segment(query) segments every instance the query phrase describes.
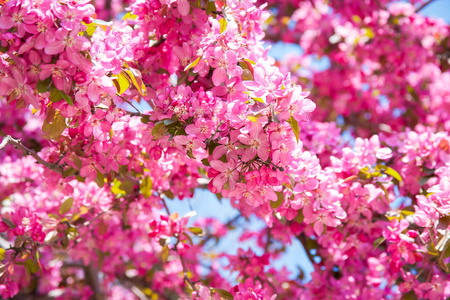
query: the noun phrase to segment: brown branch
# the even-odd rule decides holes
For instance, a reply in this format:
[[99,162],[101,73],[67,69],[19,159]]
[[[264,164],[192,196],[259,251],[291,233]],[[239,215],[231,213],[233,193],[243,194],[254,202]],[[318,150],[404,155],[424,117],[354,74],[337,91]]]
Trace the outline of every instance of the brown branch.
[[315,263],[313,255],[312,255],[307,247],[306,248],[307,243],[306,236],[304,234],[300,234],[297,238],[299,240],[303,247],[311,263],[314,265]]
[[264,253],[267,253],[269,249],[269,247],[271,243],[271,239],[272,235],[271,232],[272,228],[267,228],[267,239],[264,250]]
[[26,147],[22,144],[20,139],[15,139],[8,135],[4,137],[0,145],[0,150],[4,149],[8,144],[12,145],[17,149],[19,149],[23,151],[26,155],[30,155],[34,158],[36,159],[37,163],[41,164],[47,168],[57,173],[62,175],[63,174],[63,170],[61,166],[57,164],[53,164],[48,162],[43,159],[34,151]]
[[189,272],[185,261],[183,257],[178,251],[177,246],[179,242],[179,240],[177,237],[177,242],[175,245],[174,250],[177,252],[181,262],[183,270],[184,279],[192,288],[195,292],[198,292],[196,287],[195,286],[195,282],[194,284],[190,278],[189,279],[188,272]]
[[91,265],[87,266],[83,266],[83,272],[84,270],[86,284],[88,284],[91,288],[94,293],[93,299],[97,300],[101,300],[105,299],[105,296],[101,288],[99,281],[98,274],[98,270]]
[[419,12],[432,2],[435,0],[430,0],[428,1],[423,4],[417,9],[416,9],[415,13],[418,13]]

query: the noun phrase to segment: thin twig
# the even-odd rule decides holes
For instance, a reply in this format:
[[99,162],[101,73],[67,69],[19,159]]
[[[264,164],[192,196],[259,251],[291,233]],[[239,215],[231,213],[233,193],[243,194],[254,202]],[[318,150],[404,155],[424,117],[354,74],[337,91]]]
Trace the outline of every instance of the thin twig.
[[423,4],[417,9],[416,10],[415,12],[417,13],[421,11],[423,9],[429,4],[435,0],[430,0],[428,1]]
[[186,263],[183,257],[178,251],[177,247],[179,242],[179,240],[177,237],[177,242],[175,245],[174,250],[177,252],[181,262],[183,270],[184,279],[192,288],[196,293],[197,291],[197,287],[196,289],[195,285],[188,276],[189,271],[187,267]]
[[307,247],[305,246],[307,245],[306,236],[304,234],[300,234],[297,238],[299,240],[303,247],[309,259],[312,264],[315,264],[314,258]]
[[171,214],[169,209],[164,198],[164,197],[165,196],[161,197],[163,204],[168,215],[170,216]]
[[22,150],[26,155],[30,155],[34,158],[36,159],[37,163],[41,164],[47,168],[57,173],[62,175],[63,174],[63,170],[60,165],[50,163],[44,160],[34,151],[28,148],[23,145],[22,144],[20,139],[15,139],[8,135],[3,138],[3,139],[0,145],[0,150],[4,149],[8,144],[12,145],[16,148]]
[[272,228],[268,228],[267,231],[267,239],[264,250],[264,253],[267,253],[269,249],[269,247],[271,243],[271,236],[272,236],[271,232]]

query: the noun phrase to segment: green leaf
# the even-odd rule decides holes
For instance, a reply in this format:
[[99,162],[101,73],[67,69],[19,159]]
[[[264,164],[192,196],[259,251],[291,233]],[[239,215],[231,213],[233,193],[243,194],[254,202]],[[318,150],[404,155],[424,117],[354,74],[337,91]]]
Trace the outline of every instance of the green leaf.
[[63,98],[61,91],[55,88],[51,88],[50,91],[49,99],[53,102],[55,103],[61,101]]
[[99,187],[99,188],[103,188],[105,182],[104,180],[104,176],[101,172],[97,170],[97,176],[95,180],[95,181]]
[[51,79],[50,77],[44,80],[43,81],[39,80],[36,85],[37,91],[40,93],[44,93],[48,91],[48,86],[50,83]]
[[[193,246],[193,242],[192,239],[187,233],[183,232],[183,234],[185,237],[190,246]],[[187,242],[183,240],[184,244],[185,243]]]
[[189,227],[189,231],[195,235],[199,236],[203,236],[204,234],[203,230],[201,228],[197,227]]
[[208,16],[213,12],[211,11],[215,11],[216,9],[215,1],[214,0],[212,1],[207,1],[207,3],[206,12]]
[[201,160],[203,164],[203,165],[208,166],[210,166],[209,162],[207,158]]
[[291,116],[288,121],[291,126],[292,129],[295,135],[298,144],[299,140],[299,136],[300,130],[299,125],[297,121],[293,116]]
[[25,265],[26,269],[31,273],[36,273],[39,269],[38,265],[33,259],[29,258],[27,260],[26,258]]
[[74,103],[73,102],[72,98],[67,94],[63,91],[60,91],[61,94],[63,99],[70,105],[73,106]]
[[152,130],[152,134],[155,139],[161,139],[166,134],[167,130],[167,129],[166,125],[162,122],[155,124],[155,125]]
[[142,194],[145,198],[149,198],[152,194],[152,181],[150,177],[149,176],[145,176],[140,185],[140,190]]
[[245,81],[253,81],[254,79],[254,75],[253,77],[254,71],[252,64],[247,60],[245,58],[244,61],[240,61],[238,65],[242,68],[243,72],[241,76],[242,80]]
[[276,193],[278,197],[277,201],[273,202],[274,201],[270,201],[270,206],[274,209],[278,208],[279,207],[283,204],[284,200],[284,196],[283,192],[274,192]]
[[304,219],[304,216],[303,211],[301,208],[299,211],[298,209],[297,215],[295,219],[299,224],[302,224]]
[[49,139],[55,139],[53,140],[59,139],[59,137],[65,129],[66,127],[66,118],[61,115],[60,111],[56,111],[54,115],[53,119],[50,124],[46,119],[43,124],[42,130],[45,134],[43,136],[44,138]]
[[432,239],[431,238],[429,244],[426,245],[426,249],[427,248],[429,254],[434,256],[438,256],[439,254],[435,247],[434,243]]
[[201,4],[202,6],[201,0],[194,0],[196,1],[191,1],[191,5],[195,8],[200,9],[202,8]]
[[9,227],[13,229],[17,227],[12,221],[6,218],[3,217],[1,218],[4,223]]
[[389,204],[389,194],[387,190],[381,182],[377,182],[376,185],[382,189],[384,193],[388,206]]
[[221,298],[221,299],[232,300],[234,299],[233,295],[229,292],[225,290],[221,289],[218,289],[216,288],[212,290],[214,291],[214,292],[218,294]]
[[147,124],[152,121],[150,121],[150,116],[148,115],[146,115],[142,117],[141,120],[142,123]]
[[378,248],[386,239],[385,237],[379,237],[379,238],[375,240],[373,244],[373,248],[374,250]]
[[6,250],[2,248],[0,248],[0,261],[2,261],[5,257]]
[[77,170],[76,169],[72,167],[69,167],[65,169],[62,174],[63,178],[67,178],[67,177],[75,175],[77,172]]
[[67,199],[60,205],[59,209],[59,213],[62,215],[63,215],[70,211],[71,208],[73,204],[74,199],[71,197]]
[[156,73],[161,74],[165,74],[169,76],[170,76],[170,74],[168,70],[164,68],[160,67],[156,72]]
[[402,295],[402,296],[401,300],[417,300],[418,298],[415,292],[413,291],[415,290],[412,290],[407,293]]
[[179,76],[177,78],[177,85],[181,85],[185,83],[186,83],[187,80],[189,75],[188,76],[188,72],[181,72]]
[[168,198],[170,199],[174,199],[175,197],[175,196],[172,191],[168,190],[166,191],[164,191],[164,195]]

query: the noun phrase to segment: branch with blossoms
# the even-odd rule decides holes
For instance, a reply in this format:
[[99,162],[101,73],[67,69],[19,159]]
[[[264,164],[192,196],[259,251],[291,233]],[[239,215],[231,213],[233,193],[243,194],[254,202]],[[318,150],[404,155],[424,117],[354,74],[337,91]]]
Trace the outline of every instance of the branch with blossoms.
[[24,154],[29,155],[36,159],[36,162],[55,172],[59,174],[63,174],[63,170],[62,168],[58,163],[54,164],[48,162],[44,160],[34,151],[30,149],[23,145],[19,139],[15,139],[8,135],[9,136],[4,136],[1,143],[0,144],[0,150],[4,149],[7,145],[11,145],[20,150],[23,151]]
[[[69,298],[86,298],[103,293],[125,299],[136,295],[166,298],[284,299],[321,298],[394,298],[410,292],[419,298],[448,298],[448,215],[448,134],[423,127],[403,130],[405,124],[447,125],[447,107],[437,108],[446,94],[442,86],[435,86],[440,100],[420,101],[421,97],[431,99],[423,87],[447,78],[434,62],[436,52],[446,53],[446,28],[436,22],[426,22],[407,4],[384,5],[383,1],[366,2],[348,1],[326,2],[314,0],[297,3],[268,3],[281,14],[273,21],[265,5],[257,6],[251,1],[130,1],[122,21],[110,22],[94,19],[96,15],[110,14],[85,1],[34,1],[11,0],[0,6],[0,95],[12,108],[34,107],[28,125],[35,124],[40,139],[49,140],[51,145],[29,154],[40,163],[31,165],[31,158],[0,153],[2,216],[0,230],[13,248],[0,252],[0,295],[7,299],[30,286],[31,276],[39,282],[33,293],[49,294],[57,289]],[[200,180],[209,177],[208,190],[229,200],[242,218],[255,217],[265,222],[267,229],[256,232],[245,230],[240,239],[254,239],[257,246],[218,255],[230,262],[223,270],[237,273],[238,285],[221,277],[214,257],[206,271],[202,269],[206,242],[213,237],[223,238],[230,224],[204,220],[194,227],[188,227],[189,217],[169,212],[165,197],[182,201],[193,196]],[[306,54],[327,55],[333,63],[313,79],[312,95],[319,107],[296,82],[299,74],[285,75],[269,56],[262,44],[264,29],[272,36],[286,36],[278,29],[293,27],[291,39],[300,38]],[[316,265],[309,284],[291,278],[286,269],[276,270],[272,264],[295,238],[303,242],[311,261],[313,248],[322,261]],[[364,124],[376,124],[390,134],[355,139],[353,147],[347,145],[335,123],[308,122],[312,111],[317,118],[330,118],[330,106],[364,136],[371,136]],[[84,266],[92,266],[94,283],[87,283],[83,275],[60,266],[69,261],[82,261]],[[383,92],[392,103],[410,113],[401,123],[375,97]],[[151,111],[133,113],[119,108],[125,102],[134,106],[134,101],[150,104]],[[390,207],[399,194],[410,198],[411,204],[394,210]],[[416,45],[417,57],[396,54],[401,48]],[[9,143],[28,153],[20,142],[9,137],[2,141],[2,149]],[[293,24],[281,15],[299,5]],[[62,173],[46,170],[55,167],[47,161],[56,161],[64,167]],[[398,60],[405,60],[399,73],[393,65]],[[368,116],[368,103],[378,107]],[[277,28],[264,22],[285,22]],[[117,12],[117,2],[111,1],[111,11]],[[9,117],[21,119],[25,113],[15,113]]]

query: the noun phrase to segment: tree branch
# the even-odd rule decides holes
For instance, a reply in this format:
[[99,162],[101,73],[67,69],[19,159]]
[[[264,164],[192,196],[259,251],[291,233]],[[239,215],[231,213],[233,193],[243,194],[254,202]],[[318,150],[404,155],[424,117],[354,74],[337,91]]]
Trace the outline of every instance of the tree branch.
[[313,255],[312,255],[307,247],[306,248],[307,244],[306,236],[303,233],[298,236],[297,237],[298,241],[299,240],[303,247],[311,263],[314,265],[315,263]]
[[94,293],[94,299],[99,300],[103,300],[105,295],[104,294],[100,286],[100,285],[98,277],[98,270],[91,265],[87,266],[83,266],[83,271],[84,269],[86,283],[91,287]]
[[417,13],[421,11],[423,9],[429,4],[435,0],[430,0],[428,1],[423,4],[417,9],[416,9],[415,13]]
[[26,155],[30,155],[34,158],[36,159],[37,163],[41,164],[47,168],[57,173],[62,175],[63,171],[62,167],[59,165],[50,163],[44,160],[34,151],[28,148],[23,145],[22,144],[20,139],[15,139],[8,135],[4,137],[0,145],[0,150],[4,149],[8,144],[12,145],[17,149],[19,149],[23,151]]

